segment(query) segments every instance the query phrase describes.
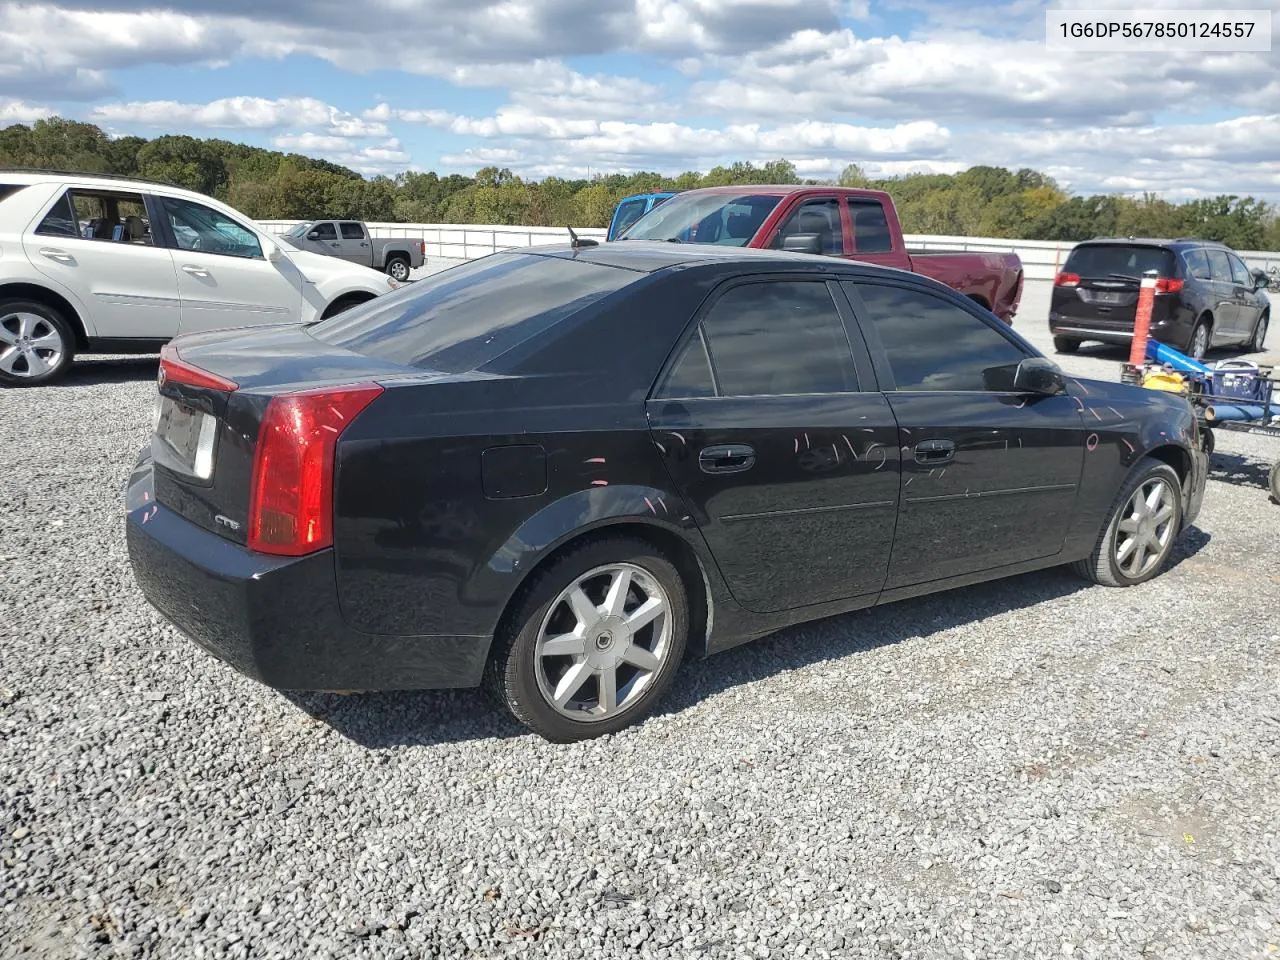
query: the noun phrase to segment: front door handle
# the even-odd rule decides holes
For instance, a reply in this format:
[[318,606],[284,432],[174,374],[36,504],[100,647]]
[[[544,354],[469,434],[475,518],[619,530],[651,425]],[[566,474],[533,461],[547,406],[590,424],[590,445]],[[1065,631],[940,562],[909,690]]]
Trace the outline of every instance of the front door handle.
[[205,278],[209,277],[209,272],[203,267],[196,265],[186,264],[181,269],[188,274],[200,278]]
[[74,263],[75,261],[73,256],[60,249],[47,247],[39,249],[39,253],[49,259],[62,263]]
[[754,465],[756,457],[754,448],[746,444],[724,444],[709,446],[699,452],[699,467],[704,473],[713,474],[734,473],[748,470]]
[[917,443],[914,449],[915,460],[919,463],[935,465],[949,462],[953,459],[955,451],[955,443],[950,440],[939,440],[924,440]]

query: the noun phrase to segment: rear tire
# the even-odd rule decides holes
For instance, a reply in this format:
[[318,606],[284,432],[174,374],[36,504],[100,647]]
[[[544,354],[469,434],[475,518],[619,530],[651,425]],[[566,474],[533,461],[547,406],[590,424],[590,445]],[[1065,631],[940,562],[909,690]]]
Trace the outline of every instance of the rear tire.
[[1255,327],[1251,338],[1246,348],[1247,352],[1256,353],[1265,351],[1265,340],[1267,335],[1269,324],[1269,314],[1264,312]]
[[1109,511],[1108,518],[1089,557],[1074,564],[1073,569],[1082,577],[1100,585],[1115,587],[1133,586],[1150,580],[1161,572],[1171,554],[1181,526],[1182,512],[1182,491],[1178,475],[1167,463],[1148,457],[1139,462],[1121,488]]
[[1053,340],[1055,351],[1061,354],[1073,354],[1077,352],[1082,344],[1080,340],[1054,335]]
[[670,686],[684,655],[690,620],[686,587],[674,565],[647,541],[627,536],[608,536],[575,546],[536,574],[520,592],[495,641],[495,651],[486,669],[485,684],[492,696],[519,721],[549,741],[564,743],[594,738],[626,728],[649,714]]
[[0,300],[0,384],[8,386],[39,386],[53,382],[64,374],[74,358],[76,339],[73,329],[59,311],[41,302],[18,299]]
[[1186,355],[1193,359],[1201,362],[1211,347],[1212,331],[1212,323],[1206,318],[1201,318],[1194,326],[1187,342]]
[[411,271],[411,266],[408,259],[400,255],[390,257],[386,264],[385,272],[398,282],[408,282]]

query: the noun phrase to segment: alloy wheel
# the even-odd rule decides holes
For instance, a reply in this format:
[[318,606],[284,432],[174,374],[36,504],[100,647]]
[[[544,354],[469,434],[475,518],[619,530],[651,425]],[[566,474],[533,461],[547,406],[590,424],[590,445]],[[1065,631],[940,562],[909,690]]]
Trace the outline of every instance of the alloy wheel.
[[668,660],[674,642],[670,599],[656,578],[635,564],[616,563],[597,567],[578,577],[556,597],[541,625],[534,652],[538,689],[544,699],[557,713],[576,721],[593,722],[611,718],[639,703]]
[[1174,529],[1176,496],[1168,481],[1160,477],[1152,477],[1140,485],[1129,498],[1118,521],[1113,546],[1113,558],[1118,569],[1129,579],[1139,579],[1165,558],[1173,537]]
[[44,376],[54,370],[62,359],[66,348],[61,334],[53,323],[46,318],[30,312],[14,312],[0,315],[0,372],[19,378],[36,378]]

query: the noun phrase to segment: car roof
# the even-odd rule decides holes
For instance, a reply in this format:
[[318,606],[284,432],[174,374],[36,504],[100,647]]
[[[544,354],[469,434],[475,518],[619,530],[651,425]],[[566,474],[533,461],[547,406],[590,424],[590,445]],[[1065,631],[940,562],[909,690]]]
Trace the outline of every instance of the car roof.
[[[557,257],[646,273],[651,273],[672,267],[702,263],[767,268],[771,265],[782,268],[795,267],[826,270],[857,267],[870,268],[870,264],[860,264],[831,257],[766,249],[648,240],[622,240],[576,247],[568,243],[521,248],[507,252]],[[902,273],[891,268],[883,268],[886,273]]]
[[114,188],[125,189],[131,186],[137,188],[159,189],[165,193],[191,198],[207,203],[216,199],[179,185],[114,174],[25,169],[19,168],[0,168],[0,177],[7,183],[25,185],[53,182],[71,185],[89,186],[107,190]]
[[1076,246],[1122,244],[1127,245],[1178,248],[1201,246],[1231,249],[1226,245],[1216,241],[1191,238],[1166,239],[1160,238],[1125,237],[1096,237],[1089,240],[1082,241]]

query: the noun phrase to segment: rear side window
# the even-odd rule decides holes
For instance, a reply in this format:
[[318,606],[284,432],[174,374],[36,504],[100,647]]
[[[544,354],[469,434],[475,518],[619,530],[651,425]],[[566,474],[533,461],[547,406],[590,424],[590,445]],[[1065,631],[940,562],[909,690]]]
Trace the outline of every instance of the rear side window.
[[1145,272],[1155,269],[1162,278],[1175,276],[1175,261],[1173,252],[1166,248],[1156,246],[1124,244],[1090,244],[1075,246],[1062,268],[1063,272],[1076,274],[1085,279],[1109,279],[1117,276],[1130,279],[1141,280]]
[[1212,278],[1211,270],[1206,251],[1201,248],[1195,248],[1187,251],[1184,256],[1190,274],[1193,278],[1207,280]]
[[857,392],[858,384],[847,333],[824,281],[779,281],[744,284],[730,289],[710,309],[659,392],[662,397],[707,396],[707,377],[712,377],[718,395],[728,397],[765,396]]
[[502,252],[442,271],[309,327],[309,333],[322,341],[370,356],[448,373],[474,370],[636,280],[636,272],[556,257]]
[[883,206],[880,202],[872,200],[850,200],[847,205],[853,226],[855,253],[887,253],[892,251],[892,238]]
[[144,199],[140,194],[84,189],[67,190],[50,210],[35,232],[42,235],[60,236],[139,245],[149,245],[153,243],[149,218]]
[[1231,267],[1225,252],[1220,250],[1207,250],[1213,280],[1231,283],[1232,279]]
[[362,227],[359,223],[345,222],[340,225],[341,235],[343,239],[352,239],[359,240],[364,239],[364,231]]
[[858,318],[871,327],[884,350],[898,391],[996,391],[1009,381],[1011,369],[1027,357],[1024,352],[990,325],[955,304],[929,293],[880,284],[855,284],[866,310]]

